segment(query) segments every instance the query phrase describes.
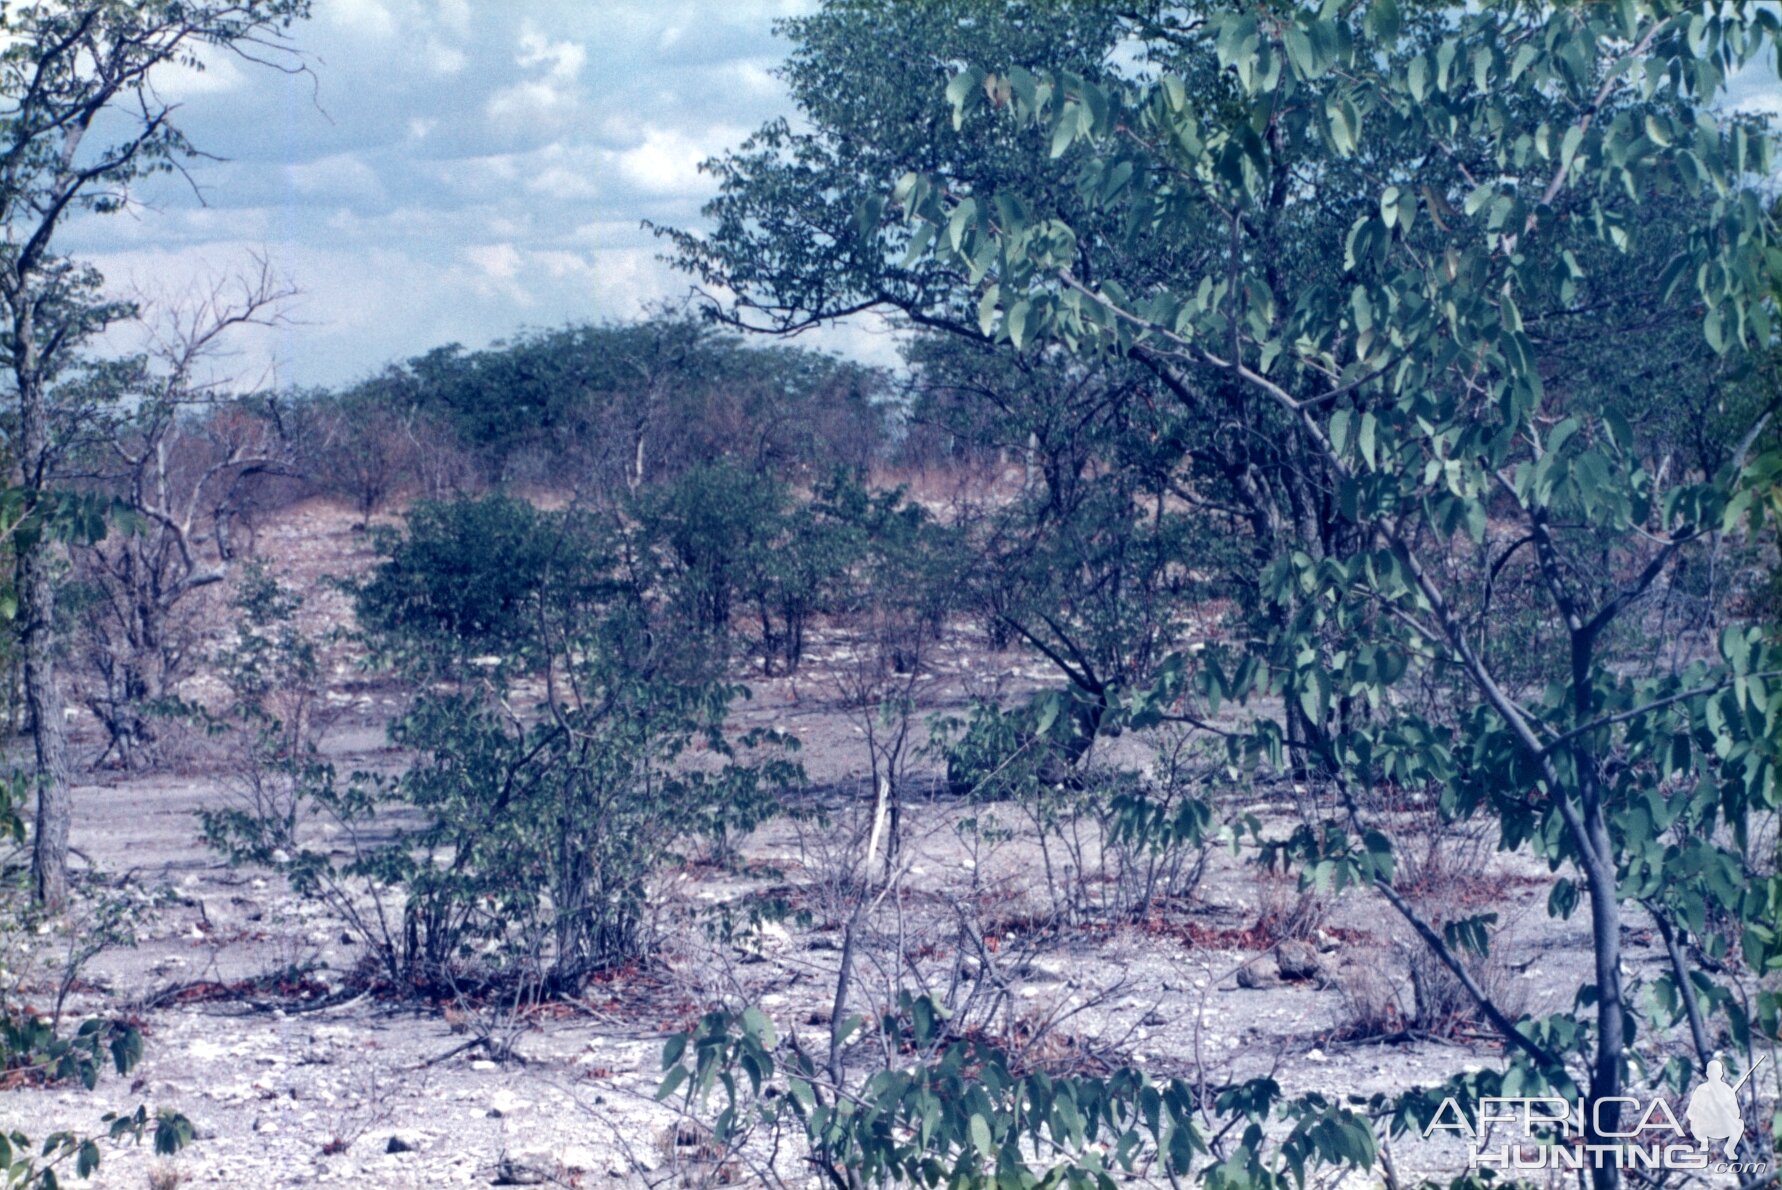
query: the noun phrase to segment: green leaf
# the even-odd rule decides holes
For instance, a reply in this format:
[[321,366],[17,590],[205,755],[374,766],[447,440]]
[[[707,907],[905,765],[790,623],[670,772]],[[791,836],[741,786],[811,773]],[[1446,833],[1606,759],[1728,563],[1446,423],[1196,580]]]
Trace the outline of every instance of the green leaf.
[[948,223],[947,233],[949,242],[956,253],[961,250],[965,232],[976,218],[977,206],[975,199],[968,196],[959,202],[952,213]]
[[984,72],[976,67],[969,67],[953,77],[946,89],[946,98],[953,110],[953,126],[955,130],[961,130],[965,114],[983,97]]
[[1567,131],[1562,141],[1561,156],[1562,172],[1569,174],[1572,164],[1583,141],[1584,131],[1580,125],[1572,125]]
[[1075,108],[1067,106],[1055,126],[1050,144],[1049,155],[1054,159],[1061,157],[1074,141],[1078,130],[1078,122],[1075,117]]
[[1332,140],[1339,153],[1346,156],[1354,153],[1358,145],[1361,119],[1359,111],[1345,94],[1333,94],[1326,100],[1326,109]]
[[994,1155],[991,1131],[988,1123],[983,1115],[974,1113],[970,1118],[969,1129],[973,1146],[982,1157],[988,1158]]
[[685,1066],[675,1066],[662,1080],[655,1094],[655,1098],[659,1101],[664,1101],[676,1092],[689,1077],[689,1072]]
[[745,1034],[765,1049],[771,1049],[776,1043],[776,1034],[772,1021],[758,1007],[751,1005],[742,1013],[742,1024]]
[[1397,38],[1402,26],[1402,20],[1396,0],[1376,0],[1370,5],[1366,18],[1367,31],[1375,38],[1383,42],[1391,42]]
[[1305,31],[1297,26],[1290,26],[1283,35],[1283,41],[1289,59],[1298,75],[1303,78],[1312,79],[1319,73],[1312,43]]
[[1030,303],[1025,300],[1019,300],[1007,311],[1005,319],[1005,329],[1012,345],[1018,350],[1024,347],[1026,340],[1028,318],[1030,314]]

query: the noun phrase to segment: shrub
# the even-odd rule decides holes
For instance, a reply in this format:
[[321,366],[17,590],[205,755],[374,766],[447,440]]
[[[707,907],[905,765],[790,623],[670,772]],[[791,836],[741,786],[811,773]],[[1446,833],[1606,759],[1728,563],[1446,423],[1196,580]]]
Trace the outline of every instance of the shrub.
[[365,579],[349,586],[358,627],[381,661],[437,673],[460,673],[475,657],[511,655],[522,665],[532,658],[547,600],[575,599],[571,586],[585,563],[594,565],[597,545],[585,523],[562,516],[550,516],[513,497],[495,494],[476,499],[418,502],[409,512],[403,529],[378,529],[374,544],[385,559]]
[[1105,767],[1084,772],[1071,767],[1083,733],[1096,730],[1084,724],[1085,710],[1067,694],[1049,691],[1012,710],[986,698],[976,701],[966,719],[939,717],[931,725],[932,746],[944,763],[951,792],[976,802],[1011,802],[1028,820],[1038,840],[1048,888],[1055,908],[1067,918],[1104,917],[1143,918],[1159,903],[1191,895],[1204,870],[1215,831],[1212,806],[1200,793],[1206,779],[1202,757],[1182,731],[1160,739],[1156,760],[1148,774]]
[[[277,777],[275,798],[256,796],[204,819],[208,838],[232,859],[281,869],[301,894],[323,898],[360,934],[391,984],[438,994],[466,985],[519,984],[550,994],[573,994],[594,970],[650,952],[649,882],[656,869],[701,843],[726,857],[732,840],[774,810],[777,790],[797,777],[786,738],[764,731],[730,739],[721,731],[729,707],[745,690],[705,679],[679,661],[650,617],[647,596],[621,561],[623,541],[574,514],[544,514],[505,497],[417,507],[405,532],[385,535],[386,561],[353,590],[363,632],[374,653],[420,691],[389,733],[415,760],[398,776],[337,772],[308,742],[254,762]],[[543,702],[518,710],[520,684],[543,677]],[[307,821],[331,820],[336,838],[319,839]],[[386,812],[393,804],[419,813],[390,826]]]
[[754,594],[766,604],[772,576],[771,556],[790,495],[778,480],[725,462],[693,468],[674,481],[637,499],[634,511],[644,537],[657,557],[674,616],[690,630],[711,639],[720,651],[727,647],[734,608],[741,595]]

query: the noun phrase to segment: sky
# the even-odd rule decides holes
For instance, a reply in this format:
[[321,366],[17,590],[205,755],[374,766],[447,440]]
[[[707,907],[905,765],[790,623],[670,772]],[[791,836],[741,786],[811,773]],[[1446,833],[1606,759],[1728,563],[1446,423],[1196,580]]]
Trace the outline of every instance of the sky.
[[[695,166],[791,108],[773,71],[786,52],[773,20],[815,7],[810,0],[319,0],[311,19],[292,30],[310,74],[290,77],[214,54],[203,72],[171,67],[156,78],[162,94],[180,104],[179,124],[198,147],[224,160],[194,162],[191,182],[165,175],[138,188],[136,209],[71,224],[62,247],[97,264],[115,288],[169,304],[264,257],[300,292],[282,329],[248,332],[227,366],[248,383],[337,386],[451,341],[476,348],[523,329],[637,315],[648,302],[685,296],[691,281],[656,259],[664,247],[640,222],[695,226],[714,185]],[[818,336],[816,344],[887,363],[895,356],[889,337],[863,327]]]
[[[299,292],[284,326],[244,333],[214,374],[245,385],[342,385],[449,342],[476,348],[528,328],[637,316],[649,302],[685,297],[691,281],[657,259],[664,246],[639,225],[643,220],[694,228],[714,182],[695,167],[792,106],[773,70],[786,53],[773,21],[813,9],[817,0],[316,0],[313,17],[291,33],[309,70],[293,77],[214,54],[203,72],[171,66],[155,79],[194,144],[221,159],[193,162],[190,180],[164,175],[141,186],[126,213],[86,217],[68,227],[61,247],[96,262],[114,288],[169,308],[264,257]],[[801,340],[875,363],[895,363],[895,341],[882,325],[855,323]],[[1730,102],[1782,113],[1782,90],[1768,67],[1735,81]]]

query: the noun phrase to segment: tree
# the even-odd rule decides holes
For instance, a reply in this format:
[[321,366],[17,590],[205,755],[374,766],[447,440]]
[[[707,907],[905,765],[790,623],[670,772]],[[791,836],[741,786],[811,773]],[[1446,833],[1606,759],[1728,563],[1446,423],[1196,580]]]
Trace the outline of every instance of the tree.
[[727,458],[755,470],[775,469],[787,477],[819,478],[837,465],[860,469],[874,459],[886,440],[883,372],[822,354],[786,346],[756,347],[700,318],[660,311],[642,322],[587,324],[528,332],[476,352],[449,345],[408,361],[341,394],[338,400],[361,417],[412,420],[448,429],[491,484],[551,483],[611,500]]
[[[1746,453],[1768,414],[1758,409],[1719,460],[1662,463],[1663,442],[1627,416],[1602,374],[1626,374],[1602,338],[1579,353],[1592,372],[1557,370],[1552,330],[1615,309],[1672,326],[1694,320],[1714,353],[1735,357],[1771,342],[1775,227],[1750,186],[1773,168],[1767,129],[1712,107],[1728,71],[1774,50],[1778,17],[1759,5],[1730,5],[1712,16],[1670,3],[1540,9],[1501,5],[1410,12],[1382,0],[1364,9],[1279,15],[1201,6],[1161,9],[1146,27],[1164,68],[1155,83],[1128,84],[1067,73],[967,67],[948,86],[959,128],[1032,127],[1073,167],[1075,200],[1102,213],[1079,227],[1067,207],[909,172],[884,207],[907,220],[919,250],[978,288],[983,326],[1019,347],[1040,340],[1146,361],[1182,397],[1263,412],[1289,441],[1290,480],[1329,512],[1262,570],[1266,634],[1254,649],[1186,659],[1147,695],[1153,716],[1195,716],[1195,703],[1277,696],[1317,732],[1307,741],[1347,812],[1271,851],[1321,884],[1370,886],[1404,916],[1474,997],[1513,1055],[1506,1071],[1450,1080],[1467,1095],[1535,1085],[1605,1103],[1627,1086],[1642,1010],[1620,962],[1621,927],[1637,902],[1670,940],[1673,971],[1654,985],[1659,1026],[1687,1016],[1698,1064],[1710,1056],[1701,1017],[1717,1010],[1747,1046],[1749,1023],[1709,971],[1731,956],[1759,972],[1774,969],[1761,896],[1774,862],[1750,845],[1752,818],[1778,812],[1771,744],[1782,722],[1782,659],[1757,629],[1721,613],[1712,647],[1685,658],[1657,655],[1641,641],[1644,600],[1737,525],[1751,504]],[[1489,945],[1491,916],[1431,924],[1394,888],[1391,828],[1368,815],[1368,790],[1381,779],[1431,787],[1445,817],[1494,816],[1505,849],[1531,849],[1559,871],[1549,910],[1589,912],[1596,971],[1573,1012],[1512,1022],[1469,977],[1461,956]],[[1562,626],[1554,649],[1511,678],[1493,647],[1492,585],[1523,552],[1544,615]],[[1197,251],[1147,275],[1122,274],[1118,261],[1152,239]],[[1324,284],[1290,285],[1277,273],[1282,251],[1343,262]],[[1261,713],[1235,752],[1280,763],[1282,724]],[[1399,1127],[1425,1120],[1433,1102],[1417,1094],[1400,1105]],[[1694,1063],[1643,1053],[1679,1087]],[[1616,345],[1640,362],[1645,347],[1620,320]],[[1619,1169],[1593,1169],[1600,1190],[1619,1185]],[[1444,688],[1434,702],[1413,697],[1419,681]]]
[[258,271],[215,286],[160,314],[151,348],[143,357],[118,361],[98,372],[90,417],[62,468],[65,479],[94,485],[131,514],[130,531],[75,549],[74,574],[85,596],[78,639],[95,681],[83,697],[109,734],[108,750],[126,767],[155,762],[156,750],[151,714],[168,709],[187,670],[198,635],[189,615],[193,594],[224,581],[243,552],[235,533],[242,495],[255,477],[284,470],[290,455],[277,409],[266,401],[240,397],[223,380],[199,375],[239,327],[275,325],[280,304],[291,295],[262,261]]
[[[1168,71],[1209,127],[1256,118],[1262,139],[1283,137],[1289,125],[1251,112],[1238,81],[1196,31],[1206,6],[898,4],[877,0],[840,0],[780,27],[795,45],[785,73],[801,124],[771,123],[738,149],[706,163],[721,193],[706,209],[710,232],[659,230],[674,246],[673,260],[726,297],[713,310],[731,324],[779,333],[866,310],[890,311],[922,331],[910,350],[918,379],[916,409],[1063,477],[1074,464],[1150,471],[1157,489],[1194,509],[1205,534],[1243,552],[1221,560],[1222,580],[1238,594],[1235,631],[1252,633],[1264,569],[1298,550],[1316,559],[1353,549],[1355,529],[1336,505],[1320,461],[1280,406],[1256,401],[1228,370],[1174,366],[1158,352],[1072,352],[1049,335],[1027,336],[1023,313],[1012,337],[978,316],[988,287],[978,262],[928,253],[935,237],[954,230],[896,218],[895,180],[913,171],[948,196],[988,196],[1023,218],[1053,217],[1074,230],[1097,283],[1144,291],[1164,278],[1205,276],[1218,265],[1233,235],[1272,295],[1347,293],[1346,236],[1355,216],[1376,204],[1381,173],[1426,178],[1439,195],[1461,186],[1476,162],[1446,154],[1413,134],[1373,143],[1367,157],[1329,154],[1310,162],[1297,145],[1275,145],[1249,165],[1258,203],[1234,228],[1203,204],[1174,212],[1185,225],[1166,235],[1076,182],[1082,148],[1056,142],[1048,126],[995,118],[1014,98],[999,87],[955,125],[924,103],[965,61],[1006,81],[1061,71],[1090,83],[1120,78],[1115,45],[1150,69]],[[1541,373],[1588,377],[1594,403],[1614,402],[1633,425],[1661,432],[1679,464],[1734,449],[1737,418],[1711,414],[1738,390],[1737,365],[1709,349],[1685,306],[1636,300],[1649,267],[1607,242],[1575,245],[1578,267],[1592,278],[1590,299],[1545,314],[1528,343]],[[1681,249],[1703,213],[1699,199],[1677,195],[1624,213],[1657,257]],[[1284,715],[1288,757],[1300,777],[1321,765],[1328,731],[1291,702]],[[1415,24],[1426,37],[1437,10],[1421,10]]]
[[[874,307],[1009,353],[1070,353],[1086,367],[1141,366],[1181,414],[1148,452],[1107,446],[1096,467],[1163,478],[1173,498],[1240,524],[1247,557],[1220,566],[1245,595],[1244,646],[1164,659],[1139,689],[1115,688],[1116,723],[1202,722],[1234,698],[1251,703],[1252,725],[1229,738],[1233,760],[1330,783],[1348,811],[1266,855],[1300,863],[1307,881],[1369,886],[1411,921],[1515,1054],[1507,1069],[1450,1082],[1461,1096],[1544,1086],[1605,1100],[1625,1084],[1635,1050],[1674,1087],[1705,1060],[1705,1018],[1718,1015],[1736,1046],[1750,1043],[1750,1016],[1714,973],[1732,955],[1757,974],[1775,971],[1774,860],[1752,843],[1775,818],[1776,655],[1714,585],[1723,542],[1757,500],[1748,452],[1775,398],[1752,386],[1750,344],[1770,348],[1773,226],[1750,183],[1771,168],[1766,129],[1713,108],[1726,72],[1774,48],[1776,15],[1755,5],[1702,13],[1670,4],[1569,8],[1362,5],[1297,14],[1207,4],[998,8],[843,1],[785,27],[797,44],[786,75],[805,125],[775,124],[709,166],[721,185],[708,235],[668,231],[679,263],[730,294],[720,313],[737,324],[781,332]],[[1427,788],[1446,819],[1491,814],[1506,848],[1532,848],[1554,867],[1553,912],[1589,907],[1597,972],[1573,1013],[1513,1022],[1469,978],[1466,950],[1491,944],[1489,920],[1425,921],[1393,885],[1391,824],[1371,816],[1371,790],[1384,781]],[[1645,990],[1627,986],[1618,955],[1621,922],[1647,914],[1672,939],[1672,971]],[[1649,644],[1675,596],[1697,603],[1696,626],[1662,651]],[[1642,1011],[1651,1026],[1689,1025],[1693,1062],[1639,1028]],[[1399,1128],[1427,1118],[1437,1100],[1416,1092],[1387,1109]],[[1109,48],[1128,35],[1128,52],[1156,81],[1109,66]],[[950,128],[922,103],[944,81],[955,112]],[[1779,1004],[1770,991],[1754,1005],[1773,1030]]]
[[[173,63],[202,68],[205,51],[227,52],[249,62],[296,69],[285,35],[292,23],[308,14],[308,0],[84,0],[68,3],[46,1],[7,6],[2,16],[7,42],[0,54],[0,316],[6,331],[3,353],[17,404],[17,426],[10,452],[27,509],[45,508],[55,485],[52,391],[90,337],[127,312],[127,306],[102,299],[98,273],[56,252],[57,234],[72,213],[112,213],[129,206],[132,182],[178,168],[197,153],[151,81],[156,68]],[[50,539],[38,533],[19,540],[20,648],[38,788],[33,844],[35,894],[46,904],[61,904],[67,893],[66,858],[70,811],[63,703],[51,644],[55,627],[54,560]]]

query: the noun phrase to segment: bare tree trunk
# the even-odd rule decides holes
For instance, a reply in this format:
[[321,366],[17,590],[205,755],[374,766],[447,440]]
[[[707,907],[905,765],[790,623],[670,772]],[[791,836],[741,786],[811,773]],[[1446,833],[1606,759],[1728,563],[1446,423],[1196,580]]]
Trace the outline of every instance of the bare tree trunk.
[[[21,621],[20,644],[25,703],[33,742],[37,798],[33,844],[32,877],[34,896],[45,908],[58,909],[66,903],[68,891],[67,859],[71,812],[63,701],[54,666],[54,549],[48,527],[40,525],[36,534],[16,540]],[[28,507],[36,506],[45,495],[49,442],[46,402],[31,313],[27,305],[12,322],[15,341],[14,374],[18,389],[22,484]]]
[[40,539],[21,552],[18,566],[22,620],[21,647],[25,705],[30,724],[37,781],[37,802],[34,831],[32,868],[34,895],[42,905],[55,910],[66,903],[68,891],[67,862],[71,813],[63,698],[57,679],[52,651],[54,618],[53,553],[49,543]]
[[[1613,867],[1593,860],[1587,863],[1597,995],[1597,1048],[1590,1081],[1590,1098],[1597,1103],[1621,1096],[1625,1009],[1622,986],[1620,947],[1621,914]],[[1622,1182],[1619,1169],[1611,1165],[1593,1168],[1592,1179],[1595,1190],[1618,1190]],[[1604,848],[1612,844],[1600,813],[1591,816],[1590,829],[1596,843]],[[1587,1140],[1594,1144],[1616,1143],[1612,1136],[1598,1135],[1594,1110],[1587,1123]],[[1682,995],[1692,996],[1695,990],[1687,985],[1679,990]],[[1605,1121],[1612,1130],[1620,1127],[1611,1121]]]

